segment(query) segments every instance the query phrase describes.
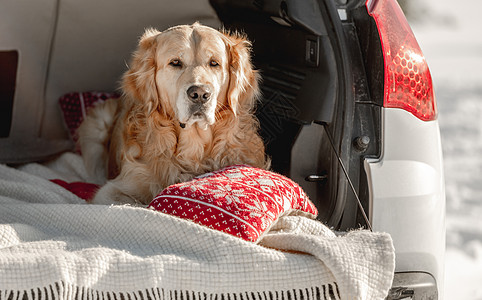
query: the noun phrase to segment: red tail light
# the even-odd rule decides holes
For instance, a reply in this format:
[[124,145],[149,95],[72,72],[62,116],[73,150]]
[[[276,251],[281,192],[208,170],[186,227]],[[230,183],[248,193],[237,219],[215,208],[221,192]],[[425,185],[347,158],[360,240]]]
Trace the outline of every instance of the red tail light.
[[426,121],[435,120],[437,117],[436,105],[431,75],[426,61],[410,27],[401,9],[396,0],[367,0],[366,6],[369,14],[375,19],[381,40],[384,59],[384,70],[385,74],[384,85],[384,107],[397,108],[401,108],[407,110],[420,119]]

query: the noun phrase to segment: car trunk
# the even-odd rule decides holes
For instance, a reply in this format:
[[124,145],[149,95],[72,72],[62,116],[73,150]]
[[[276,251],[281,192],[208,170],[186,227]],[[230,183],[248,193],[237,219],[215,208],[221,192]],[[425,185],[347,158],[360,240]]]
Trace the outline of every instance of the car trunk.
[[[354,190],[358,195],[363,206],[368,209],[368,186],[363,172],[362,157],[380,155],[380,98],[376,84],[377,68],[369,69],[368,77],[363,65],[377,66],[381,55],[365,59],[363,54],[370,48],[379,49],[376,33],[363,5],[357,11],[354,22],[343,20],[344,5],[337,5],[330,0],[288,1],[275,0],[235,1],[220,0],[180,2],[143,0],[133,4],[128,1],[99,2],[92,0],[80,3],[72,0],[52,0],[41,5],[20,1],[7,1],[0,6],[0,18],[5,26],[1,26],[0,57],[2,68],[1,104],[2,114],[0,137],[0,161],[13,164],[45,160],[73,147],[62,124],[58,100],[63,94],[74,91],[113,91],[136,44],[136,39],[146,27],[156,27],[162,30],[173,25],[197,21],[215,27],[222,24],[226,29],[243,31],[253,43],[253,63],[262,75],[262,96],[256,110],[260,123],[260,131],[272,160],[272,170],[288,176],[300,184],[318,208],[320,220],[337,229],[355,228],[365,224]],[[354,25],[368,21],[368,32],[359,32]],[[365,38],[357,40],[361,33]]]
[[[210,0],[225,28],[244,32],[253,42],[254,63],[262,75],[262,97],[256,112],[261,124],[261,134],[266,144],[268,154],[272,157],[272,169],[288,176],[300,184],[319,209],[319,219],[338,229],[356,228],[366,224],[357,196],[367,213],[369,195],[362,162],[365,156],[378,157],[379,153],[380,101],[377,97],[378,89],[367,77],[355,23],[344,20],[345,5],[337,5],[331,1],[238,1]],[[362,1],[358,4],[347,8],[357,10],[358,22],[364,22],[370,29],[370,22]],[[373,38],[376,29],[365,36]]]

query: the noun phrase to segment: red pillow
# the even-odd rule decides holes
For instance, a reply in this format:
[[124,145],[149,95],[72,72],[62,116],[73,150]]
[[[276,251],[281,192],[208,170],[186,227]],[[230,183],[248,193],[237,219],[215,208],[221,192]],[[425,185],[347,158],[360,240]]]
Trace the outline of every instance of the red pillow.
[[299,185],[288,178],[279,174],[245,165],[235,165],[214,172],[199,176],[190,181],[169,186],[164,190],[150,203],[149,208],[185,219],[191,220],[197,223],[241,238],[248,241],[256,242],[282,214],[296,213],[305,214],[313,218],[317,216],[317,209]]
[[65,181],[58,179],[51,179],[50,181],[59,185],[73,193],[79,197],[87,201],[89,201],[93,199],[97,191],[100,187],[100,186],[95,184],[83,182],[73,182],[69,183]]
[[99,101],[104,101],[110,98],[118,98],[119,94],[115,93],[97,92],[73,92],[60,97],[59,102],[61,110],[62,110],[63,118],[71,136],[74,141],[77,141],[77,136],[76,132],[81,123],[85,117],[85,115],[89,108]]

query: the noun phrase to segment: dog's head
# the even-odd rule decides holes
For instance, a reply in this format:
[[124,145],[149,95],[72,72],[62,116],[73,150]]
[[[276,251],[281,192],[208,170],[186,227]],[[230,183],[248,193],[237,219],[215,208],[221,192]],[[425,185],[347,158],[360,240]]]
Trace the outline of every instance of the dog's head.
[[242,35],[223,33],[211,28],[196,23],[190,26],[186,25],[173,27],[162,32],[151,29],[146,31],[140,40],[138,48],[135,52],[129,69],[123,79],[124,92],[144,107],[147,112],[151,113],[156,110],[179,123],[181,127],[190,126],[194,124],[204,129],[215,123],[219,110],[229,109],[235,114],[252,110],[258,91],[258,76],[250,61],[250,44]]

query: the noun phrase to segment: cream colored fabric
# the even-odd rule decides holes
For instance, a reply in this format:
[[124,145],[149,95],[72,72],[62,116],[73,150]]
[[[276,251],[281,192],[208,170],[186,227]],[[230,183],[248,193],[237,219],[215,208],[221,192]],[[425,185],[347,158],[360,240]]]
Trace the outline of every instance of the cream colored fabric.
[[85,0],[81,1],[69,0],[48,0],[40,1],[18,0],[2,0],[0,4],[0,51],[18,51],[19,58],[13,107],[11,129],[8,137],[0,137],[0,162],[19,163],[43,160],[73,147],[68,139],[67,131],[62,121],[58,100],[64,94],[76,91],[100,91],[111,92],[118,89],[121,76],[127,69],[127,65],[140,37],[146,28],[154,27],[163,30],[171,26],[183,24],[191,24],[196,21],[219,29],[220,23],[208,0],[139,0],[135,1],[123,0]]
[[68,92],[77,91],[113,91],[119,88],[118,84],[122,75],[127,69],[127,65],[140,37],[146,28],[152,27],[162,30],[175,25],[188,24],[198,21],[205,25],[212,26],[218,28],[220,24],[214,11],[209,4],[208,0],[181,1],[175,0],[139,0],[133,1],[127,0],[103,1],[93,0],[60,0],[55,37],[52,43],[51,56],[45,94],[45,104],[42,125],[41,136],[48,138],[57,138],[65,136],[65,132],[62,126],[58,104],[58,98]]
[[258,245],[167,215],[140,207],[90,205],[45,178],[56,178],[73,181],[86,179],[80,157],[70,153],[47,165],[29,164],[17,170],[0,164],[0,299],[7,299],[197,299],[211,299],[215,298],[253,300],[282,299],[286,300],[331,299],[383,299],[391,285],[394,268],[394,252],[390,235],[358,231],[337,235],[317,221],[302,217],[282,217]]

